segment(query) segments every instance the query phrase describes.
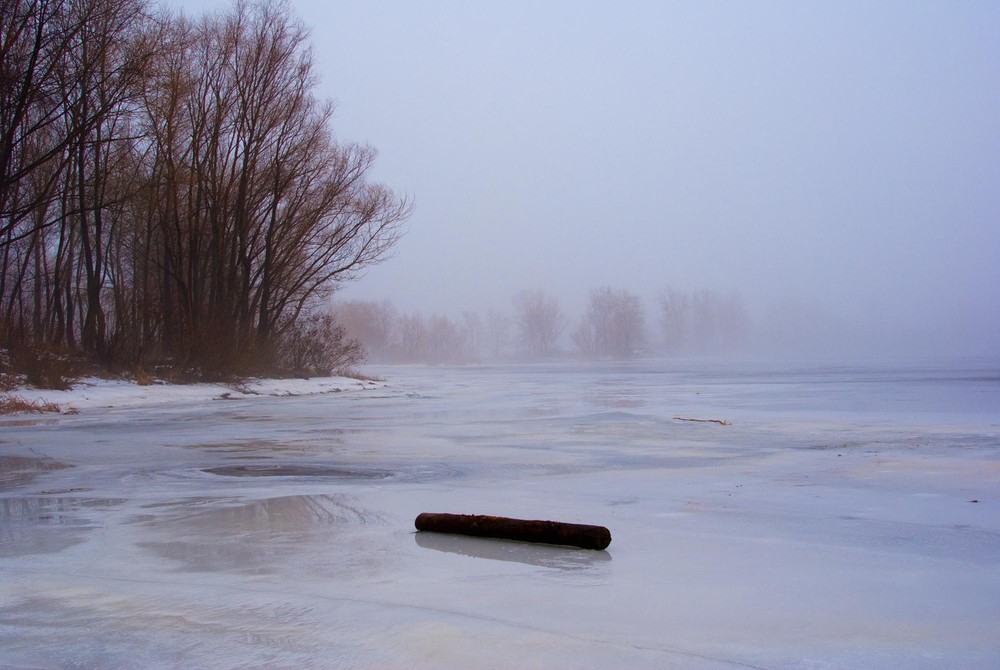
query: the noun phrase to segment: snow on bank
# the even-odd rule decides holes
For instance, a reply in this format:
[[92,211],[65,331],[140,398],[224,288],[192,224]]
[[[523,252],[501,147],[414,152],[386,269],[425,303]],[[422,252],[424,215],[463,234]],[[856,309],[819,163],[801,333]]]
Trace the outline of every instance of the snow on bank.
[[185,404],[216,400],[243,399],[264,396],[278,397],[321,394],[371,389],[384,387],[385,383],[340,376],[326,377],[279,379],[249,379],[227,384],[219,383],[171,384],[158,381],[150,385],[140,385],[132,381],[89,378],[76,382],[69,391],[36,389],[24,387],[15,390],[14,394],[30,402],[43,402],[56,404],[63,413],[74,413],[89,409],[135,407],[169,404]]

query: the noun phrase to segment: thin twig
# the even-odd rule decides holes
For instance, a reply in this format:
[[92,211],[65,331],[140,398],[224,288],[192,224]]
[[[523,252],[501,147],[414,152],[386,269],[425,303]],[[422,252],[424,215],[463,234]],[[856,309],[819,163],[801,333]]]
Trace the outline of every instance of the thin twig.
[[714,419],[682,418],[684,417],[673,417],[674,420],[691,422],[712,423],[716,423],[722,426],[728,426],[732,425],[730,421]]

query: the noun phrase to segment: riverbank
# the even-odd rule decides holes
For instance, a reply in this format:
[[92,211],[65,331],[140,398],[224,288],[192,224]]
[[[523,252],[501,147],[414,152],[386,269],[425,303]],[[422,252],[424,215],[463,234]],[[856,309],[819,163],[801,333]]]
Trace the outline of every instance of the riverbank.
[[103,408],[136,408],[166,404],[232,400],[263,396],[282,397],[323,394],[382,388],[386,382],[343,376],[277,379],[250,378],[228,383],[207,383],[175,384],[159,381],[144,385],[127,380],[91,377],[75,382],[69,390],[36,389],[29,387],[17,387],[8,394],[37,407],[48,406],[50,411],[68,414]]

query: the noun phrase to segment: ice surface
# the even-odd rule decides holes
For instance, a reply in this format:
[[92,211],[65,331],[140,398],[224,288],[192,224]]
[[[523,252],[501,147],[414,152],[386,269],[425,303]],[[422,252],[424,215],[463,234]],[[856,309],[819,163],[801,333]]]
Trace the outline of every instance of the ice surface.
[[[351,392],[278,397],[184,391],[138,400],[121,387],[116,399],[75,400],[79,415],[0,418],[0,667],[437,668],[997,668],[1000,655],[1000,366],[993,362],[781,366],[694,361],[635,364],[376,368],[386,383],[341,387]],[[606,525],[614,537],[606,553],[414,532],[412,519],[422,511],[493,514]],[[681,421],[674,417],[727,420],[733,425]]]

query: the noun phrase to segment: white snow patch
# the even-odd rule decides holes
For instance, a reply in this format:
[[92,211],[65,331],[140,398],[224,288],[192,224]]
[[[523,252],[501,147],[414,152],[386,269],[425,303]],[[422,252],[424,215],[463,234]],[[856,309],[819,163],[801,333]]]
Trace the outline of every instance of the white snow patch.
[[14,390],[14,394],[31,402],[39,401],[58,405],[63,413],[73,413],[88,409],[136,407],[169,404],[191,404],[217,400],[233,400],[264,396],[278,397],[310,395],[374,389],[385,387],[385,383],[340,376],[327,377],[276,379],[254,378],[228,384],[216,383],[172,384],[160,381],[147,385],[140,385],[132,381],[104,379],[93,377],[76,382],[71,389],[64,391],[22,387]]

